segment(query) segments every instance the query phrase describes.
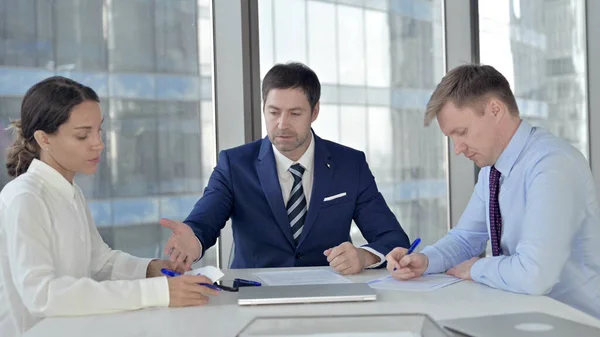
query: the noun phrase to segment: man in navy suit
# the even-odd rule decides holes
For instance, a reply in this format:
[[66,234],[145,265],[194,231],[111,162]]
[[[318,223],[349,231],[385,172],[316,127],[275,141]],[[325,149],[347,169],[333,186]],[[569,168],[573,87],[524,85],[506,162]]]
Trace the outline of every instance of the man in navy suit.
[[[171,259],[189,266],[200,258],[206,249],[214,245],[227,220],[231,217],[235,249],[232,268],[255,268],[329,265],[342,274],[356,274],[364,269],[382,266],[388,253],[396,246],[409,247],[408,238],[378,190],[373,176],[367,164],[364,153],[320,138],[310,129],[319,114],[320,84],[315,72],[301,63],[276,64],[265,76],[263,83],[264,115],[269,137],[221,152],[204,194],[183,224],[163,218],[160,224],[174,231],[165,248],[165,253],[171,255]],[[350,241],[350,230],[353,219],[369,244],[356,248]]]

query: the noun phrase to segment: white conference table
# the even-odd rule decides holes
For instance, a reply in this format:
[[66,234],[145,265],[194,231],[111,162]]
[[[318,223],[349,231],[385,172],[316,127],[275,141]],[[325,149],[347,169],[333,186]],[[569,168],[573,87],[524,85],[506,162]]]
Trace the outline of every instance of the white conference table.
[[[26,337],[58,336],[65,337],[97,337],[164,336],[184,337],[211,336],[234,336],[254,318],[261,316],[315,316],[385,314],[408,313],[425,313],[435,320],[441,320],[507,313],[540,312],[558,316],[585,324],[600,327],[600,320],[545,296],[530,296],[501,291],[469,281],[464,281],[438,290],[423,292],[377,290],[378,298],[373,302],[358,302],[288,305],[237,306],[237,293],[223,291],[206,306],[182,308],[158,308],[113,314],[72,317],[47,318],[27,332]],[[224,271],[226,275],[223,279],[232,279],[236,277],[258,280],[252,273],[260,271],[277,271],[286,269],[245,269]],[[353,282],[365,282],[386,275],[387,270],[368,270],[358,275],[348,276]]]

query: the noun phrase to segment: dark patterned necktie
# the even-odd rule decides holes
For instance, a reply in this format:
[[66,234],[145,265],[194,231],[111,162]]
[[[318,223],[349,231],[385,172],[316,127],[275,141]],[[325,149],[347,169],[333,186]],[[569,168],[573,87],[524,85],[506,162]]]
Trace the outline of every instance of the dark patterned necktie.
[[500,242],[502,230],[502,221],[499,204],[499,185],[501,174],[494,166],[491,166],[489,181],[490,195],[489,210],[490,230],[492,250],[493,256],[497,256],[502,255],[502,249],[500,245]]
[[300,164],[294,164],[288,169],[292,175],[294,180],[293,186],[286,207],[294,240],[297,246],[307,214],[307,202],[304,193],[302,183],[302,176],[305,170]]

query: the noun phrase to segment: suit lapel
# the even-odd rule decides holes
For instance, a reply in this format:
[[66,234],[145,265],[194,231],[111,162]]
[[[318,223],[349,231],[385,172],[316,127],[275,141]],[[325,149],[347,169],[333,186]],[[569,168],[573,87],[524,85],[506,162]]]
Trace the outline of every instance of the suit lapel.
[[323,140],[315,135],[314,137],[315,141],[314,171],[312,192],[307,217],[299,241],[300,246],[314,225],[316,219],[320,208],[327,193],[333,177],[334,169],[333,165],[330,159],[331,156]]
[[290,244],[295,247],[295,245],[282,195],[281,188],[279,182],[275,160],[271,143],[266,136],[263,140],[256,165],[256,168],[260,183],[272,211],[280,228]]

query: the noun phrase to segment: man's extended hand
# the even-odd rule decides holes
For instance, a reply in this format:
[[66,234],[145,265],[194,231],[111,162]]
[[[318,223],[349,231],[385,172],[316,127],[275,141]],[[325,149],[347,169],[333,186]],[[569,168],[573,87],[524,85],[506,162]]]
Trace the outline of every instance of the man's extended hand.
[[172,230],[172,234],[167,243],[164,249],[164,254],[170,255],[170,260],[176,263],[178,267],[184,268],[185,270],[189,270],[194,262],[199,259],[202,251],[201,245],[190,227],[183,223],[174,221],[167,219],[161,219],[160,224],[164,227],[168,228]]
[[377,256],[363,249],[358,248],[349,242],[345,242],[337,246],[324,251],[324,255],[327,256],[327,260],[332,268],[334,268],[338,273],[346,275],[359,273],[367,266],[374,264],[379,260]]
[[164,276],[160,270],[164,268],[176,271],[181,274],[186,273],[182,266],[179,266],[174,262],[167,260],[153,260],[148,264],[146,276],[148,278],[155,277]]

